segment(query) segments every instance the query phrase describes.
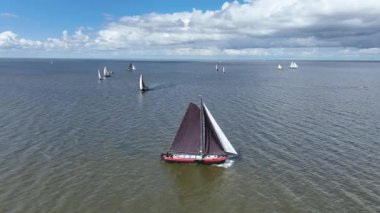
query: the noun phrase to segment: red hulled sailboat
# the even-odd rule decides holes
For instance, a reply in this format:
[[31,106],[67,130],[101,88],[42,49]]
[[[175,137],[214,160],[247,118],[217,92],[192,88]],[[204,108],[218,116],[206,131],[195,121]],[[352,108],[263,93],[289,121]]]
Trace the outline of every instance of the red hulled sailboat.
[[211,164],[222,163],[226,161],[229,156],[233,155],[237,156],[237,152],[231,144],[221,129],[204,103],[201,100],[201,105],[199,108],[195,103],[190,103],[172,144],[169,151],[165,154],[161,154],[162,159],[168,162],[199,163]]

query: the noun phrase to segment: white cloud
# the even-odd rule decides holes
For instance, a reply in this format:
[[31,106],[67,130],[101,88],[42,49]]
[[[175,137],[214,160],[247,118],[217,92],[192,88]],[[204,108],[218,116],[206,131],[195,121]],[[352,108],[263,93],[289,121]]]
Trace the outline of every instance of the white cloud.
[[41,41],[34,41],[26,39],[19,39],[15,33],[7,31],[0,34],[0,48],[35,48],[46,49],[50,51],[88,51],[103,51],[142,55],[147,54],[151,55],[196,56],[228,55],[235,56],[242,55],[246,56],[275,57],[295,55],[299,49],[299,55],[307,57],[315,56],[324,52],[344,54],[344,50],[350,49],[350,56],[354,50],[357,54],[379,54],[380,42],[380,0],[368,0],[359,2],[351,0],[247,0],[242,3],[236,1],[224,3],[219,10],[211,11],[203,11],[195,9],[188,12],[180,12],[164,14],[153,13],[136,16],[125,16],[116,20],[109,14],[102,14],[110,22],[95,34],[91,36],[86,33],[85,28],[79,28],[72,36],[65,30],[60,38],[51,38]]
[[102,13],[102,17],[107,21],[112,21],[114,18],[111,14],[107,13]]
[[368,48],[364,49],[360,49],[359,52],[360,53],[365,54],[369,54],[380,55],[380,48]]
[[0,33],[0,47],[9,47],[15,45],[15,44],[17,41],[17,35],[14,33],[10,31],[7,31]]
[[9,13],[5,12],[6,13],[0,13],[0,17],[13,18],[18,18],[18,15],[17,15],[13,13]]

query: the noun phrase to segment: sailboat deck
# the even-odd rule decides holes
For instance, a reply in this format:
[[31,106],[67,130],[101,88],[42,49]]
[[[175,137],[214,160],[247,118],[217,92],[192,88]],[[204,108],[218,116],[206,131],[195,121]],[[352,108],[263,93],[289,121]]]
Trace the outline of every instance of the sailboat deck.
[[214,163],[223,163],[227,158],[227,156],[221,155],[203,155],[205,156],[200,155],[182,154],[162,154],[161,156],[163,160],[170,162],[192,163],[194,163],[196,162],[209,164]]
[[175,160],[176,158],[187,159],[194,159],[201,160],[202,158],[202,156],[200,155],[196,155],[180,154],[174,154],[172,156]]

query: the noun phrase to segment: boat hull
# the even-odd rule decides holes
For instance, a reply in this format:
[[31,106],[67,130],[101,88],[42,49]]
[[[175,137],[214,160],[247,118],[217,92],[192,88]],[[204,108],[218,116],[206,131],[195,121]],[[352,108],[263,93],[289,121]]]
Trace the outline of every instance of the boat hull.
[[174,157],[170,155],[166,154],[161,154],[161,158],[165,161],[168,162],[187,163],[194,163],[213,164],[218,164],[223,163],[227,160],[227,156],[221,156],[213,158],[204,158],[200,159],[188,158]]

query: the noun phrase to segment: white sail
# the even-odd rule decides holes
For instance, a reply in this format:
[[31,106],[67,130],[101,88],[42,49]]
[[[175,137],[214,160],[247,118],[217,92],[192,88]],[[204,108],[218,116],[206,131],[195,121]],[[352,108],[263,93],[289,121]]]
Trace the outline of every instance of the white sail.
[[209,118],[211,123],[214,128],[216,134],[225,152],[236,155],[238,155],[238,154],[220,127],[217,123],[212,115],[204,103],[203,106]]
[[218,71],[218,65],[216,63],[216,71]]
[[143,80],[143,75],[141,74],[140,76],[139,87],[141,91],[145,89],[145,86]]
[[106,76],[107,76],[108,72],[107,74],[107,69],[105,65],[103,72],[103,75]]
[[225,73],[225,68],[223,67],[222,71],[223,69],[223,73]]
[[293,69],[297,69],[298,67],[298,66],[293,60],[290,65],[290,68]]
[[282,70],[282,67],[280,63],[277,68],[277,69]]
[[134,64],[130,63],[128,67],[129,72],[130,71],[132,71],[136,70],[136,66],[135,68]]
[[99,80],[102,80],[103,79],[101,75],[100,70],[98,70],[98,76]]

